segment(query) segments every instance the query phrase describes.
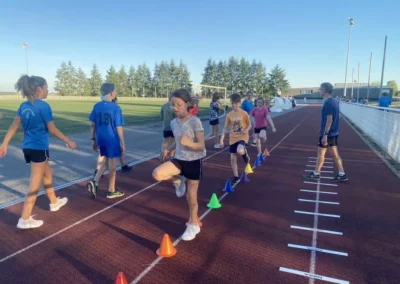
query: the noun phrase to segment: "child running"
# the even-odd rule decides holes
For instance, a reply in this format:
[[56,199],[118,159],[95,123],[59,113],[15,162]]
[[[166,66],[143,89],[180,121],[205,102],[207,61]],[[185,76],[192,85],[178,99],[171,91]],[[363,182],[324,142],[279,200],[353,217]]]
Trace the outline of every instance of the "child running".
[[38,191],[43,183],[46,194],[50,202],[50,211],[57,211],[68,202],[68,198],[57,198],[55,194],[53,184],[52,169],[49,163],[50,158],[49,151],[49,133],[55,136],[66,144],[69,148],[75,149],[77,145],[57,129],[53,120],[52,110],[49,104],[42,100],[47,98],[48,94],[48,86],[46,81],[43,77],[23,75],[15,85],[16,91],[21,92],[27,100],[20,105],[15,120],[11,125],[0,147],[0,158],[3,158],[7,153],[7,149],[10,141],[22,123],[24,131],[23,145],[22,145],[24,157],[27,164],[31,164],[31,171],[30,184],[21,215],[16,228],[23,229],[37,228],[43,225],[44,221],[34,219],[31,215],[37,196]]
[[251,117],[253,117],[255,122],[253,140],[251,144],[252,146],[256,146],[258,151],[258,155],[262,154],[262,143],[266,143],[267,139],[267,131],[268,121],[271,126],[273,132],[277,132],[268,110],[268,109],[265,105],[264,101],[261,97],[256,100],[256,107],[252,109],[251,113]]
[[209,123],[211,127],[211,131],[208,136],[204,139],[206,139],[209,137],[214,136],[215,137],[215,141],[214,148],[219,149],[221,148],[219,136],[219,118],[218,111],[220,110],[224,110],[224,108],[219,101],[221,97],[219,93],[214,93],[212,97],[212,101],[210,104],[210,119]]
[[171,100],[176,116],[171,122],[171,126],[175,139],[176,151],[173,159],[157,167],[153,172],[153,178],[158,181],[164,181],[171,180],[175,187],[177,196],[182,197],[186,191],[186,180],[188,189],[187,195],[187,199],[189,207],[189,220],[186,224],[187,227],[181,238],[185,241],[193,240],[200,231],[200,228],[197,222],[198,218],[198,209],[197,194],[200,180],[202,176],[202,159],[206,156],[206,152],[204,138],[204,130],[201,122],[199,118],[189,114],[188,111],[191,101],[190,93],[185,89],[177,89],[171,95]]
[[163,135],[164,139],[162,145],[160,156],[160,162],[163,163],[173,157],[173,150],[172,148],[175,142],[174,135],[171,128],[171,122],[175,117],[175,113],[173,109],[171,107],[171,96],[169,96],[169,98],[168,102],[163,105],[162,104],[160,116],[161,114],[161,120],[163,123]]
[[237,155],[241,155],[246,165],[250,162],[250,158],[247,152],[246,145],[249,139],[249,131],[252,125],[249,116],[246,111],[240,108],[241,98],[239,94],[236,93],[231,95],[232,111],[228,113],[226,117],[225,126],[221,136],[220,143],[222,148],[224,144],[225,133],[230,133],[229,138],[229,143],[230,147],[229,151],[231,154],[231,164],[234,175],[231,181],[232,185],[236,183],[240,180],[238,172],[237,159]]
[[[121,155],[119,159],[120,160],[121,168],[121,173],[130,172],[132,168],[125,163],[123,155]],[[100,153],[97,160],[97,164],[96,169],[94,173],[94,177],[95,177],[97,173],[104,161],[104,156],[101,156]],[[112,102],[116,103],[118,102],[118,98],[116,96],[115,99],[112,100]],[[102,175],[101,177],[103,177]]]
[[116,98],[116,94],[114,84],[108,83],[104,83],[101,87],[101,101],[95,104],[89,118],[92,123],[91,126],[91,131],[92,147],[95,152],[100,151],[100,155],[105,158],[94,178],[94,179],[87,184],[87,188],[90,195],[94,198],[96,198],[98,189],[98,183],[100,178],[108,167],[109,172],[109,184],[107,198],[115,198],[124,196],[124,193],[115,188],[116,176],[116,169],[117,159],[121,157],[125,152],[125,147],[123,129],[124,122],[123,118],[122,111],[119,105],[112,101]]

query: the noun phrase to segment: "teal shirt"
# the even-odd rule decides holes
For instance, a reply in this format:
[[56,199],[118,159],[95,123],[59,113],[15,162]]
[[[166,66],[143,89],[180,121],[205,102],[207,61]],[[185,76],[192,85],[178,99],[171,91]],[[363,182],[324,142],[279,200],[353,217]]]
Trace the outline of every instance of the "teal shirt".
[[172,108],[171,107],[170,103],[166,103],[161,107],[161,111],[160,116],[161,114],[161,119],[163,122],[163,130],[166,131],[171,131],[171,121],[175,118],[175,114]]

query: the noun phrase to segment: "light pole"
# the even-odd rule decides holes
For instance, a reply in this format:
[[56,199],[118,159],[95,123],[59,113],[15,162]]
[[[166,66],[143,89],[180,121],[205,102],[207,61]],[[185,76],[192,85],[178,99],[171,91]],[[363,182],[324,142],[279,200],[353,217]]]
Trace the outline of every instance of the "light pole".
[[22,44],[22,46],[25,51],[26,59],[26,63],[27,75],[29,74],[28,69],[28,54],[27,56],[28,43],[26,42]]
[[348,46],[347,54],[346,67],[345,76],[344,93],[344,97],[346,97],[347,91],[346,86],[347,88],[347,75],[348,69],[349,57],[350,49],[351,33],[351,29],[353,25],[354,27],[354,20],[351,16],[348,20],[349,20],[349,29]]
[[370,84],[371,71],[372,65],[372,53],[371,51],[370,58],[370,64],[369,68],[368,83],[367,97],[367,101],[369,101]]

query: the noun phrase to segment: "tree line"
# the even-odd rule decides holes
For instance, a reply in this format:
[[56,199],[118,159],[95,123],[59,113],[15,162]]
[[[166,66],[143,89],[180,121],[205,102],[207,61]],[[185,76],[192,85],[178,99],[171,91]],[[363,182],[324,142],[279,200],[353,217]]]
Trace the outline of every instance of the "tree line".
[[[178,65],[172,60],[168,61],[164,61],[155,64],[153,71],[144,63],[136,67],[131,65],[128,70],[122,65],[118,71],[113,65],[108,69],[104,77],[99,70],[96,64],[94,64],[88,76],[80,67],[76,68],[71,61],[63,62],[56,72],[55,91],[62,96],[100,96],[100,87],[103,82],[107,82],[114,83],[119,96],[143,97],[165,97],[173,90],[179,88],[186,88],[199,94],[208,96],[217,89],[210,88],[192,89],[193,85],[190,79],[190,73],[186,64],[182,61]],[[214,86],[225,87],[230,92],[238,92],[243,94],[248,91],[252,91],[258,94],[276,94],[278,90],[285,92],[290,86],[284,70],[277,65],[268,74],[263,64],[254,60],[251,63],[244,58],[238,59],[231,56],[227,62],[221,60],[217,63],[210,58],[207,62],[203,74],[203,78],[201,84]]]

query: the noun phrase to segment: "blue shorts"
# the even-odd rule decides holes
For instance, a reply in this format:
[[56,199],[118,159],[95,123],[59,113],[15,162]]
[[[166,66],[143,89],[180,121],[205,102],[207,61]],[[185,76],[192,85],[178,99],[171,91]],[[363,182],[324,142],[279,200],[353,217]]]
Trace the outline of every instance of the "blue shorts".
[[117,145],[116,145],[99,146],[100,156],[110,158],[117,158],[121,157],[121,149],[119,144]]

